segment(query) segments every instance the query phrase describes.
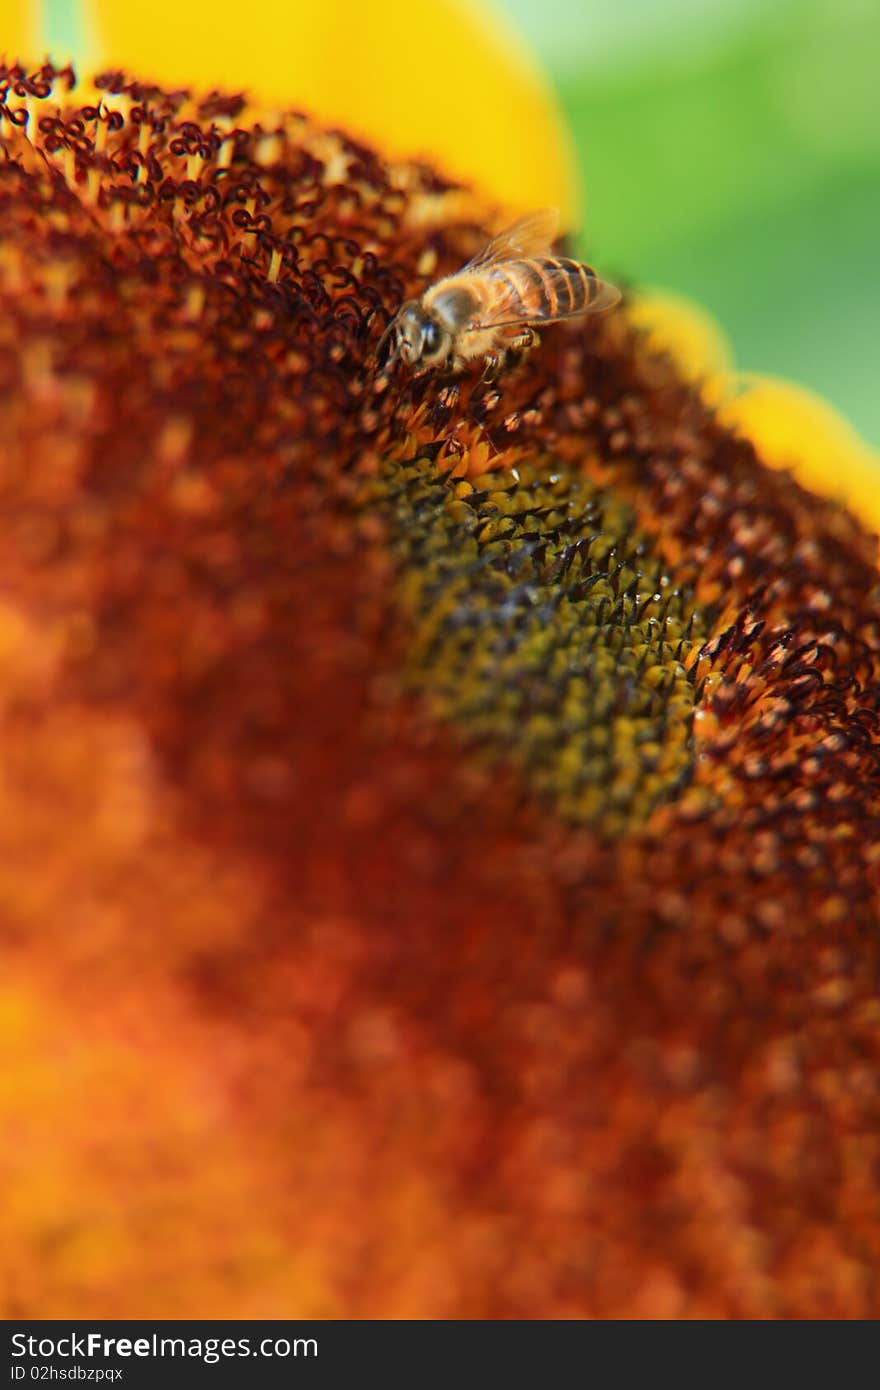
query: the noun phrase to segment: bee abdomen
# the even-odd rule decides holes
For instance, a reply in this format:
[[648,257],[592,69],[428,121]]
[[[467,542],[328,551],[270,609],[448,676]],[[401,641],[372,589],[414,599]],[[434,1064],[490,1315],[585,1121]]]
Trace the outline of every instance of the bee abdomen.
[[598,290],[598,279],[590,267],[566,258],[532,258],[519,261],[504,267],[504,277],[509,287],[517,309],[524,318],[554,318],[587,311]]

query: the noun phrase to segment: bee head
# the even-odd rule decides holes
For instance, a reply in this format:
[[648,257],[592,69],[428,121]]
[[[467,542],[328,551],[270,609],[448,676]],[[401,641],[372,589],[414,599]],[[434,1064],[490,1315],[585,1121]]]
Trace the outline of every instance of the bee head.
[[419,301],[413,300],[404,305],[397,316],[396,327],[398,350],[403,360],[410,365],[421,364],[429,365],[437,363],[448,355],[451,345],[451,336],[440,323],[427,312]]

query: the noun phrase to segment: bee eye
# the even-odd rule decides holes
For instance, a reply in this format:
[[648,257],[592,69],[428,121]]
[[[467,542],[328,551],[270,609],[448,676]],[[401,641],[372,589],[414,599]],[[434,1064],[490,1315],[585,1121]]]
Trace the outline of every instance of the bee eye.
[[422,351],[430,355],[437,351],[440,345],[442,337],[442,333],[438,324],[432,320],[428,320],[424,325],[422,337]]

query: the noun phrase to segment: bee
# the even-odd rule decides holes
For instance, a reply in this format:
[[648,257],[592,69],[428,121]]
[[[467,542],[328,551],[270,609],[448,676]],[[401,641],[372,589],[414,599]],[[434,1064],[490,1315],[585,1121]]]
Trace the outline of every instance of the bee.
[[457,373],[476,360],[483,360],[485,380],[494,379],[508,358],[523,354],[538,342],[535,326],[578,317],[612,307],[621,298],[619,290],[601,280],[592,268],[574,260],[552,255],[552,245],[558,231],[558,210],[547,209],[522,218],[490,241],[486,247],[460,270],[432,284],[419,299],[410,300],[401,307],[385,331],[376,351],[379,362],[388,339],[394,342],[385,367],[390,367],[398,357],[411,366],[427,370],[448,366]]

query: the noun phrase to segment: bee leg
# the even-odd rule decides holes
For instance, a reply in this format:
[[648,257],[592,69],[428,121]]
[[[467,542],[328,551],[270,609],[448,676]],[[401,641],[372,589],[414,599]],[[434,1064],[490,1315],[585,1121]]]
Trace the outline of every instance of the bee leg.
[[524,327],[515,334],[507,343],[507,355],[508,361],[512,366],[522,362],[530,350],[536,346],[539,341],[539,335],[529,327]]
[[508,344],[508,351],[522,356],[536,346],[539,340],[538,334],[531,327],[525,327],[516,334]]

